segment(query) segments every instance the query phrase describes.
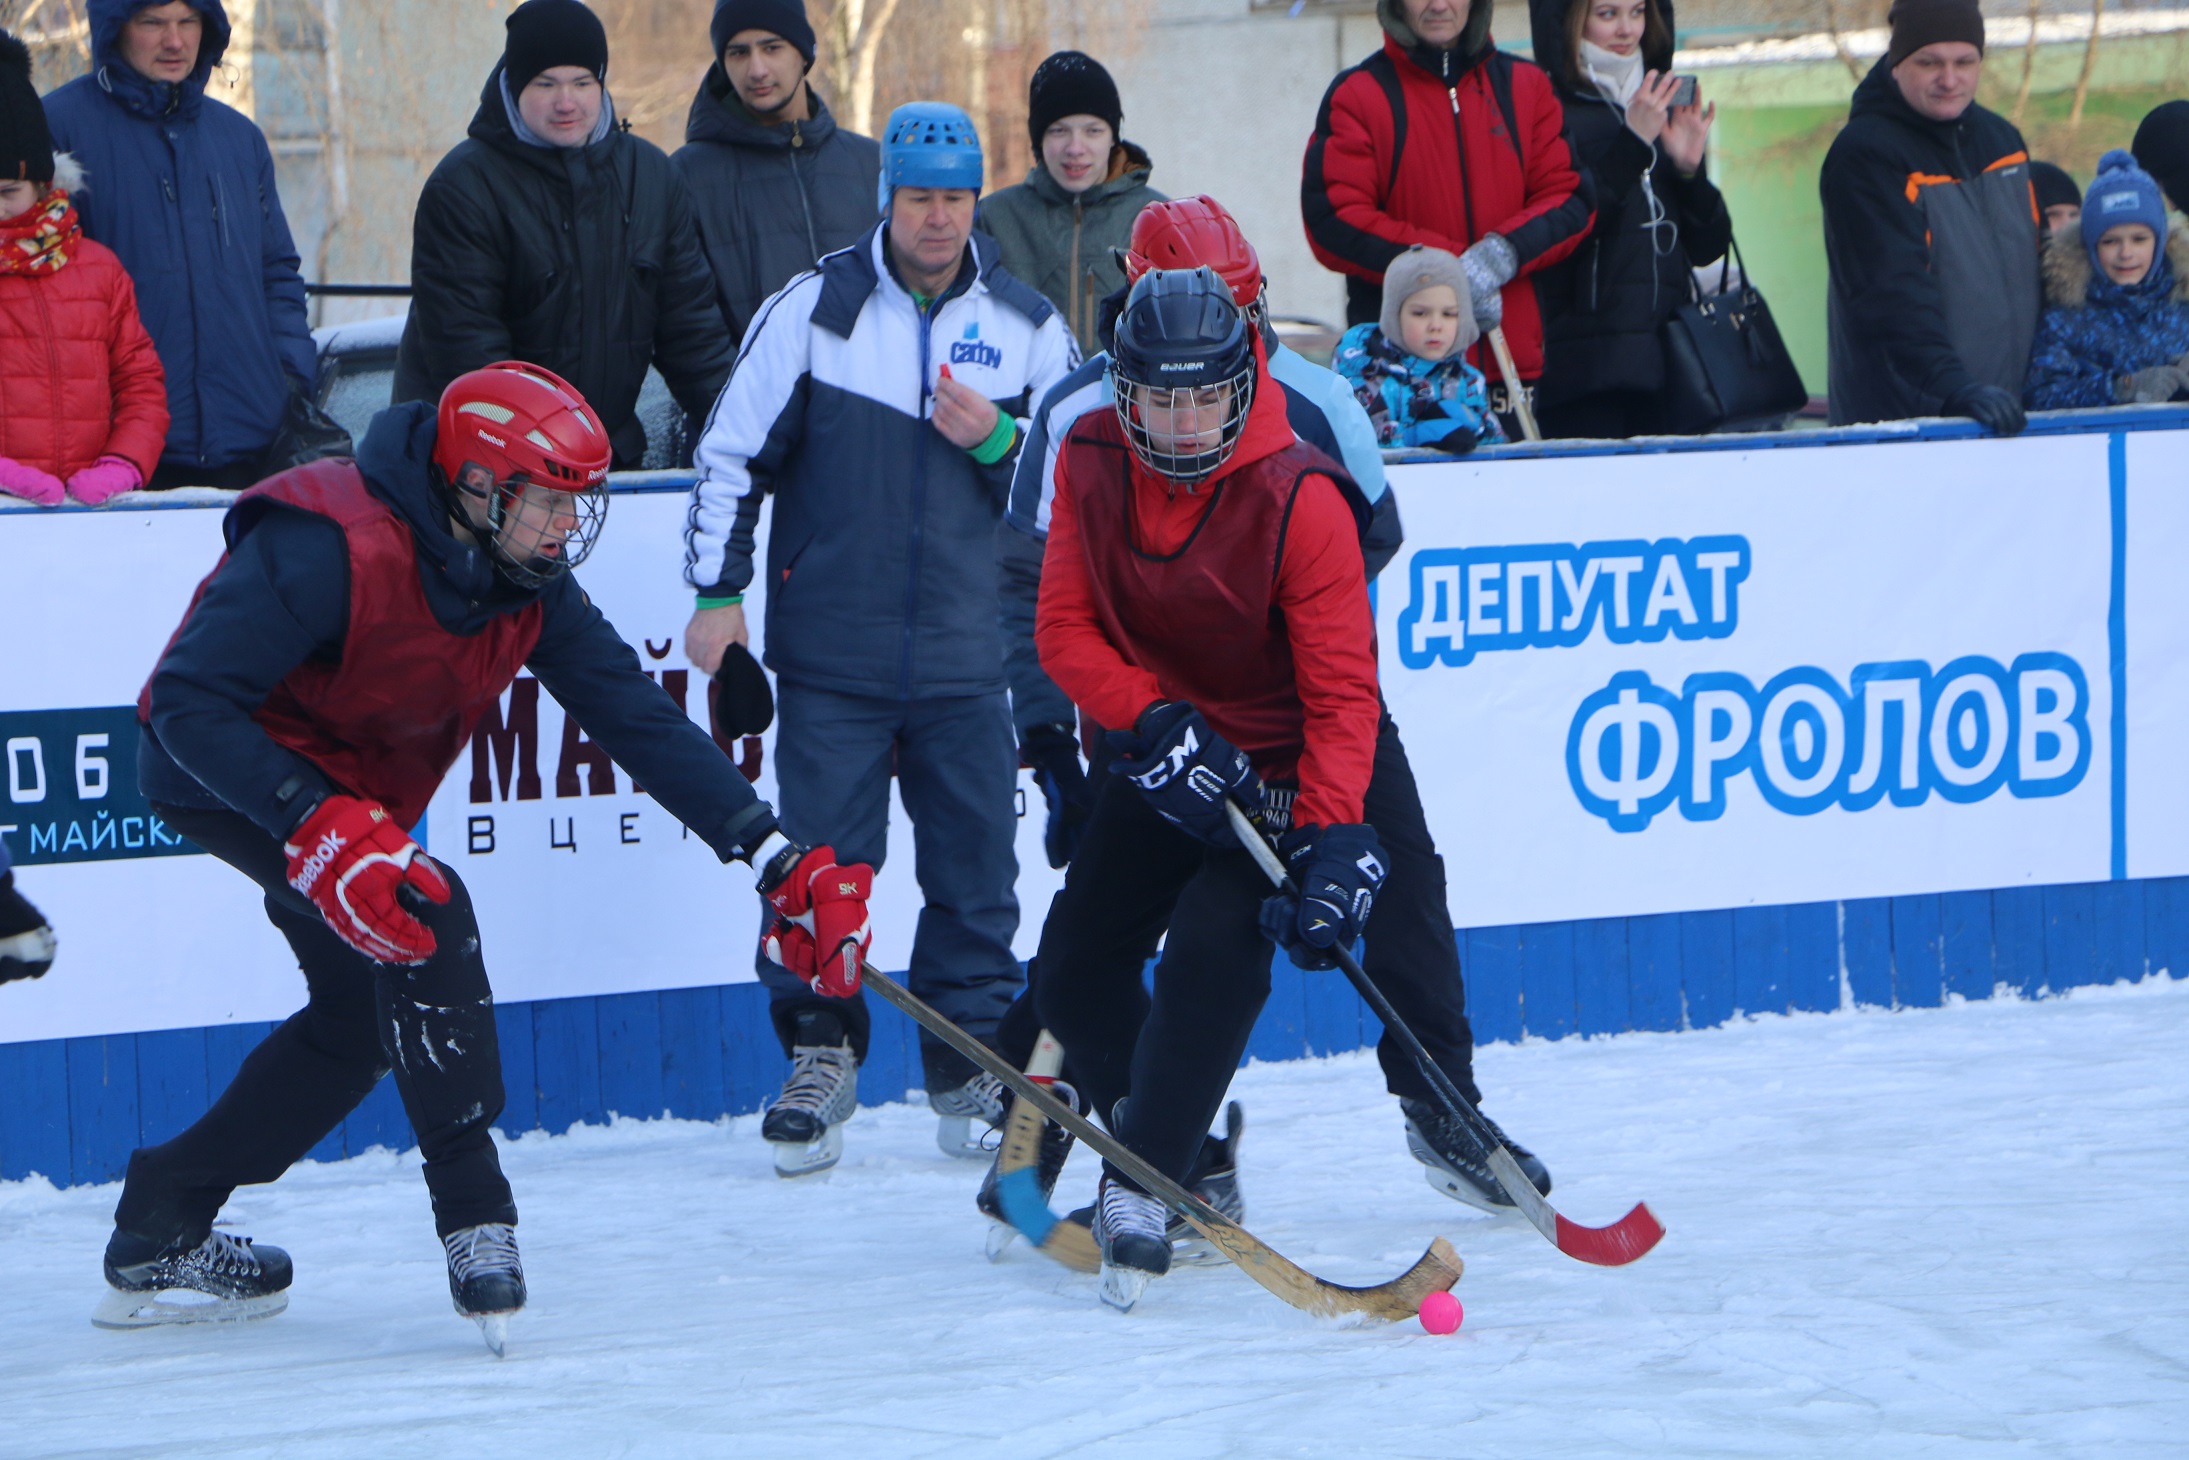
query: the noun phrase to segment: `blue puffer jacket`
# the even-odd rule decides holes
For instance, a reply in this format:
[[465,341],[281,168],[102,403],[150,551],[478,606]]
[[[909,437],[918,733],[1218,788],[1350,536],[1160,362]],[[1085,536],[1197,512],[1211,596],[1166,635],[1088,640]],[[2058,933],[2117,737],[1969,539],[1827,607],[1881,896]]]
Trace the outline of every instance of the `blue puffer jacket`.
[[139,310],[165,369],[172,421],[163,462],[186,469],[213,469],[254,460],[267,447],[282,421],[290,377],[308,387],[317,374],[297,251],[278,198],[270,149],[260,129],[240,112],[204,96],[206,81],[228,46],[232,27],[219,0],[190,0],[205,20],[198,65],[183,83],[171,85],[146,79],[120,58],[119,33],[133,14],[160,0],[89,0],[94,70],[49,94],[44,104],[57,149],[73,153],[88,171],[89,190],[75,199],[86,233],[116,251],[136,285]]
[[1397,343],[1386,338],[1379,324],[1365,323],[1351,327],[1339,340],[1330,367],[1348,382],[1385,448],[1431,447],[1460,453],[1479,443],[1503,441],[1502,431],[1488,404],[1484,376],[1460,354],[1433,363],[1408,353]]
[[2044,253],[2046,305],[2038,326],[2024,395],[2029,409],[2111,406],[2120,400],[2115,390],[2120,377],[2150,366],[2174,363],[2189,352],[2189,225],[2178,215],[2172,218],[2165,250],[2146,279],[2133,286],[2118,286],[2099,273],[2075,229],[2056,236]]

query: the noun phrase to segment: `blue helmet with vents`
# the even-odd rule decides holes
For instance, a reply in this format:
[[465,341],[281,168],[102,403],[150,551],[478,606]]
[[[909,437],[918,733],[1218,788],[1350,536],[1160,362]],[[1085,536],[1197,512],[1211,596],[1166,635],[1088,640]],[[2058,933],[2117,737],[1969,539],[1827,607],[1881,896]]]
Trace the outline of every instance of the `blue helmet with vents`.
[[980,138],[968,114],[953,104],[938,102],[911,102],[892,111],[882,138],[878,209],[887,216],[895,188],[964,188],[978,194],[983,184],[983,159]]

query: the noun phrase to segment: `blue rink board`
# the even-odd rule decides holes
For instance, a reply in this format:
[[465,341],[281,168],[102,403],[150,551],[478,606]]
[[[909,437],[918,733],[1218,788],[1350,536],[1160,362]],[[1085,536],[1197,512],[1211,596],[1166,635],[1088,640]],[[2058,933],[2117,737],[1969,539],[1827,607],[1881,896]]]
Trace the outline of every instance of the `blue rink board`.
[[[2189,877],[1968,892],[1461,930],[1469,1009],[1479,1043],[1710,1027],[1747,1014],[1839,1010],[1844,1000],[1872,1007],[1927,1007],[2004,990],[2027,998],[2159,972],[2189,976]],[[754,1112],[781,1081],[784,1065],[757,983],[507,1004],[496,1010],[508,1098],[501,1129],[561,1131],[616,1115],[700,1119]],[[41,1175],[60,1185],[108,1182],[122,1175],[131,1148],[169,1138],[201,1113],[272,1025],[250,1024],[0,1045],[0,1179]],[[1373,1045],[1382,1030],[1339,973],[1305,974],[1280,957],[1248,1057],[1283,1061]],[[919,1084],[919,1059],[910,1021],[870,995],[875,1036],[859,1081],[862,1104],[889,1103]],[[321,1160],[413,1144],[392,1080],[387,1080],[311,1154]]]

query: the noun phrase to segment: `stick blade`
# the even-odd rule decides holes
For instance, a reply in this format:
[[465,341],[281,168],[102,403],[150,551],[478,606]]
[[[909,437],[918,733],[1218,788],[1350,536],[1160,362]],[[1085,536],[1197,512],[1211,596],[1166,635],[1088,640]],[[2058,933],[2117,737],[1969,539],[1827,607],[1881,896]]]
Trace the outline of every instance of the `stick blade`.
[[1575,1223],[1561,1214],[1556,1217],[1556,1244],[1562,1252],[1578,1260],[1602,1266],[1615,1267],[1630,1264],[1651,1251],[1667,1233],[1665,1227],[1645,1203],[1638,1202],[1626,1215],[1611,1225],[1594,1228]]

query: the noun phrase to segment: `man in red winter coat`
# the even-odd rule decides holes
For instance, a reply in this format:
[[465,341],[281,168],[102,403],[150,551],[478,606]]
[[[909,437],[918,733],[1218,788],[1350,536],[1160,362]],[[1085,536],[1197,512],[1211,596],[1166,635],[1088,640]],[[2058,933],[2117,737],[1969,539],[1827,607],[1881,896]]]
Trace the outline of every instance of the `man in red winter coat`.
[[[1080,1090],[1125,1145],[1174,1180],[1187,1176],[1270,989],[1270,937],[1283,942],[1303,966],[1327,967],[1330,947],[1356,941],[1383,878],[1382,850],[1362,817],[1380,719],[1371,620],[1356,521],[1335,463],[1294,437],[1255,332],[1213,270],[1152,271],[1133,287],[1116,327],[1110,361],[1117,408],[1081,416],[1060,449],[1035,636],[1044,669],[1089,717],[1113,730],[1114,759],[1041,937],[1037,1011],[1070,1053]],[[1172,1262],[1164,1208],[1114,1168],[1106,1168],[1092,1229],[1103,1255],[1103,1299],[1124,1309]],[[1227,799],[1278,831],[1301,898],[1277,897],[1231,830]],[[1139,981],[1144,952],[1167,933],[1151,1001]]]
[[[1478,325],[1484,332],[1503,323],[1522,380],[1532,382],[1542,371],[1542,323],[1531,276],[1575,251],[1593,223],[1593,187],[1575,165],[1564,137],[1564,112],[1543,70],[1497,50],[1490,36],[1491,0],[1379,0],[1377,14],[1386,35],[1382,50],[1337,76],[1326,93],[1304,159],[1301,208],[1308,241],[1318,261],[1347,276],[1349,325],[1380,318],[1382,277],[1391,261],[1412,244],[1434,246],[1462,257]],[[1486,339],[1467,357],[1493,382],[1492,403],[1508,411]]]

